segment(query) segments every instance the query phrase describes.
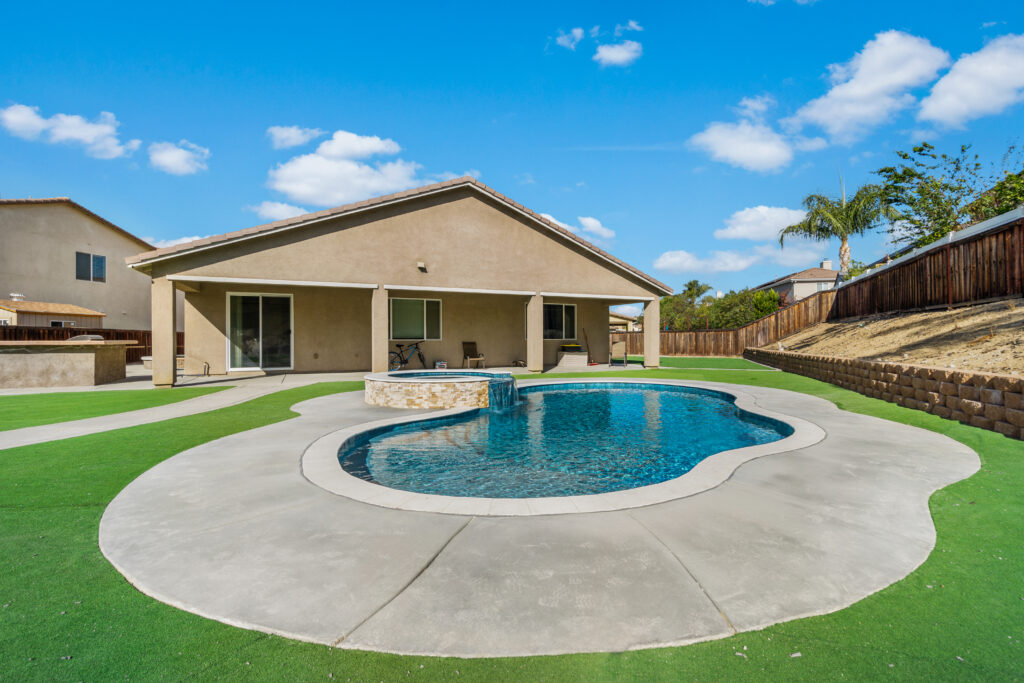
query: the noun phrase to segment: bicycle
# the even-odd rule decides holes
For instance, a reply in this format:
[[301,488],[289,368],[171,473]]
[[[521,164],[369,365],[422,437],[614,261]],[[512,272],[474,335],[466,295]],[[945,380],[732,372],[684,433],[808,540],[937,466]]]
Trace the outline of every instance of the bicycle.
[[388,367],[390,371],[403,370],[408,365],[414,351],[415,351],[422,366],[425,370],[427,367],[424,355],[419,345],[426,340],[420,340],[407,345],[397,344],[398,352],[393,351],[389,353],[389,362]]

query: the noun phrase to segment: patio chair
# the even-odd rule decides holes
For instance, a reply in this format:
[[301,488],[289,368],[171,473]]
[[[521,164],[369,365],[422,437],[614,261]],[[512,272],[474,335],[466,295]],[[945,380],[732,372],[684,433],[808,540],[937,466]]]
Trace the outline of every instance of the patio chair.
[[627,352],[627,345],[625,341],[616,341],[611,343],[609,358],[609,365],[613,365],[616,358],[621,358],[623,366],[628,365]]
[[462,367],[467,369],[467,362],[469,368],[472,368],[472,364],[475,360],[478,364],[478,368],[486,368],[485,355],[478,352],[476,342],[462,342],[463,352],[463,360]]

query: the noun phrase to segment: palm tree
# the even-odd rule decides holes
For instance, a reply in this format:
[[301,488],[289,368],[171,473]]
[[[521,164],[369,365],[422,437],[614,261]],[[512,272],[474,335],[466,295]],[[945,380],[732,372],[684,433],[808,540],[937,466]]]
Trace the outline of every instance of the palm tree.
[[880,186],[872,184],[865,185],[858,189],[854,196],[847,201],[844,183],[840,176],[840,198],[835,198],[820,194],[811,194],[802,201],[807,215],[801,222],[789,226],[780,231],[779,242],[782,247],[786,237],[802,237],[816,241],[827,241],[833,238],[840,238],[840,275],[844,278],[848,277],[851,261],[849,236],[864,233],[879,226],[883,221],[896,219],[895,213],[884,200]]

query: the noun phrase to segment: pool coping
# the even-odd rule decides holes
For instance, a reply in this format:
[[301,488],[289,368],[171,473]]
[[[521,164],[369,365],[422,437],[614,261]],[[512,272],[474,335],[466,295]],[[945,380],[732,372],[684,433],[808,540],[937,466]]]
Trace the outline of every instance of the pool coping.
[[392,371],[375,373],[371,373],[364,376],[364,381],[375,381],[391,383],[437,383],[441,377],[444,382],[460,383],[490,381],[491,378],[502,377],[512,378],[511,373],[500,371],[489,371],[485,369],[457,369],[424,369],[420,370]]
[[[797,416],[761,407],[754,396],[733,386],[727,391],[713,389],[734,396],[736,407],[752,413],[784,422],[793,428],[793,434],[778,441],[719,452],[704,459],[688,472],[668,481],[627,490],[588,495],[533,498],[486,498],[449,496],[403,491],[363,480],[346,472],[338,461],[338,451],[344,442],[364,432],[378,428],[452,416],[480,410],[476,408],[454,408],[378,420],[336,430],[316,440],[300,456],[300,469],[303,477],[311,483],[331,493],[376,506],[407,511],[488,517],[532,516],[616,511],[653,505],[695,495],[714,488],[728,480],[739,466],[757,458],[806,448],[825,439],[826,433],[821,427]],[[706,389],[705,382],[662,379],[602,377],[597,378],[547,379],[525,380],[517,382],[520,387],[566,384],[599,383],[667,385]]]

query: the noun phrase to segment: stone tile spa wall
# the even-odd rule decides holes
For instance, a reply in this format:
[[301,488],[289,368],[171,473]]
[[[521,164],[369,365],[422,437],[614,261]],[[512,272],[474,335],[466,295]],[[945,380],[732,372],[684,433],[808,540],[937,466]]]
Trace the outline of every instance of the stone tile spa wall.
[[489,406],[488,379],[468,382],[446,382],[441,380],[417,382],[392,382],[369,379],[365,379],[365,402],[372,405],[410,409],[446,409],[459,407],[474,408],[485,408]]
[[743,354],[747,359],[840,386],[874,398],[878,398],[978,427],[995,431],[1014,439],[1024,439],[1024,379],[1013,376],[905,364],[811,355],[792,352],[747,348]]

